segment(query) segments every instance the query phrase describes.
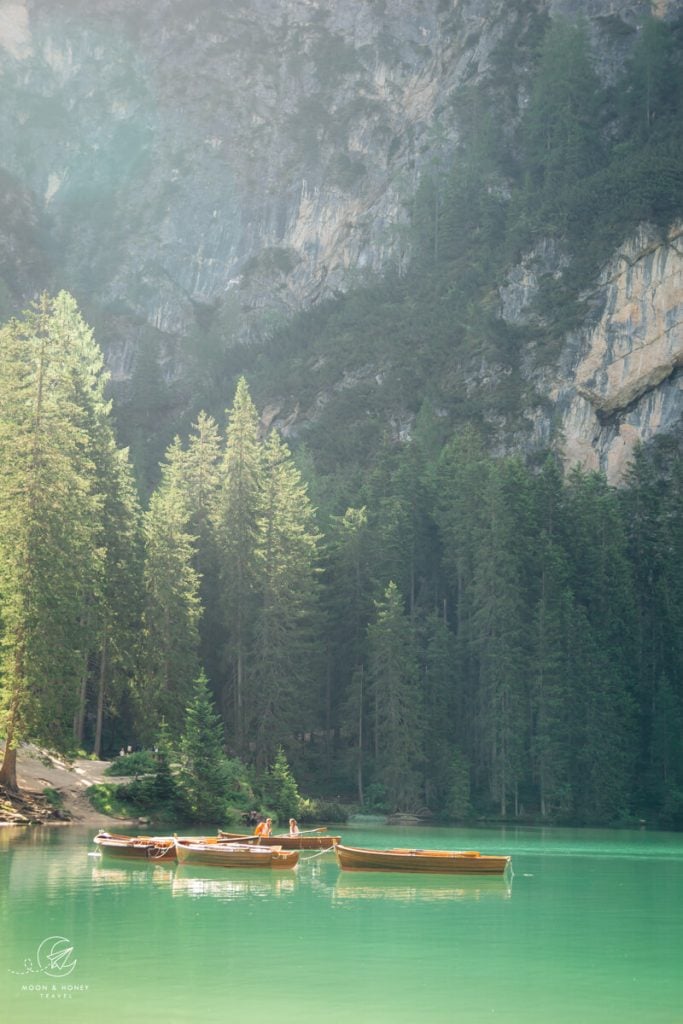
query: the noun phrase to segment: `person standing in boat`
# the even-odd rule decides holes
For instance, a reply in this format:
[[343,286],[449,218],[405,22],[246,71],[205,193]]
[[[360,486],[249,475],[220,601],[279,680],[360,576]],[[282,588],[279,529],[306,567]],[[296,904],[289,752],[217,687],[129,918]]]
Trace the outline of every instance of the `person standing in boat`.
[[270,818],[268,818],[264,821],[259,822],[254,831],[254,835],[261,837],[270,837],[272,830],[272,822]]
[[289,818],[289,836],[299,836],[299,830],[297,822],[295,818]]

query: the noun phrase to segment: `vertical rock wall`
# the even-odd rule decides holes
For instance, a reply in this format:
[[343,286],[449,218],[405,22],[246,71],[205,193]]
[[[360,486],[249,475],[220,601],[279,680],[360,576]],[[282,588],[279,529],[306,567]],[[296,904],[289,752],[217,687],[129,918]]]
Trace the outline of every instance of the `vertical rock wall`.
[[[636,443],[679,427],[683,413],[683,228],[679,226],[663,241],[655,230],[644,227],[638,236],[622,247],[606,268],[591,299],[600,311],[595,323],[572,340],[561,361],[560,374],[548,383],[545,393],[554,406],[566,467],[579,464],[583,469],[604,471],[610,483],[620,483],[627,469]],[[548,427],[544,421],[536,428],[539,440]]]

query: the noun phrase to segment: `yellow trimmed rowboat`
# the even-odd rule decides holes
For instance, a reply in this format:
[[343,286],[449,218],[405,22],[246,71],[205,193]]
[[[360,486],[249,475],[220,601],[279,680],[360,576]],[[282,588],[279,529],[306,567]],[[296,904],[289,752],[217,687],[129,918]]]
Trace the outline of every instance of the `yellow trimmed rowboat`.
[[511,857],[507,856],[482,854],[478,851],[453,851],[410,849],[394,849],[382,850],[350,847],[339,844],[334,847],[339,867],[345,870],[358,871],[374,870],[385,871],[418,872],[430,874],[482,874],[503,875],[511,863]]
[[284,851],[278,846],[262,846],[254,844],[243,844],[220,841],[197,841],[187,838],[180,839],[174,838],[175,850],[179,864],[214,867],[261,868],[290,869],[296,866],[299,856],[298,851]]

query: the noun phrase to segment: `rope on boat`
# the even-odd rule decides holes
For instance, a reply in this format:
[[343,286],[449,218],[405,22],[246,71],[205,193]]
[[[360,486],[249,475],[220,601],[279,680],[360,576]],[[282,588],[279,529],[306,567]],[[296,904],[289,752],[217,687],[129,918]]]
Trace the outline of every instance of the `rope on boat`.
[[334,850],[334,846],[330,846],[322,849],[308,857],[302,858],[302,862],[306,863],[326,853],[328,853]]
[[148,859],[162,859],[168,851],[169,847],[153,844],[147,847],[146,854]]

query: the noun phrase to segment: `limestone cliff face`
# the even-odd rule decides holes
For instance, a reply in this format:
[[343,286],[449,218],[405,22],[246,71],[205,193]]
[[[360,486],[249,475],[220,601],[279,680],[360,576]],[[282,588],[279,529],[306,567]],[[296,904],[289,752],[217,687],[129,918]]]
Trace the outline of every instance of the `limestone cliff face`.
[[[545,17],[586,16],[602,75],[609,80],[623,61],[640,20],[651,10],[646,0],[277,0],[0,0],[0,74],[4,91],[0,114],[0,209],[9,212],[0,225],[0,303],[22,305],[38,289],[68,288],[95,323],[116,379],[129,377],[137,348],[151,338],[162,343],[168,376],[182,374],[184,348],[209,332],[230,342],[265,335],[278,320],[351,287],[370,272],[406,262],[407,205],[426,163],[448,154],[458,134],[456,89],[488,71],[496,49],[515,46],[523,59],[525,39]],[[591,335],[568,341],[567,352],[578,352],[565,383],[552,384],[571,458],[612,468],[630,430],[649,429],[634,411],[650,403],[652,429],[673,414],[662,395],[674,387],[675,329],[664,331],[666,306],[674,307],[676,240],[667,249],[649,250],[644,236],[619,258],[600,285],[605,294],[604,317]],[[636,373],[635,364],[668,331],[669,354],[662,340],[658,367]],[[510,316],[523,315],[524,301],[513,275],[503,304]],[[661,17],[680,7],[680,0],[657,0]],[[637,312],[632,296],[643,289]]]
[[[136,0],[18,0],[0,3],[0,68],[4,90],[0,129],[4,167],[14,180],[28,186],[53,252],[55,284],[169,338],[187,338],[219,310],[230,332],[258,336],[273,320],[345,289],[362,275],[405,257],[401,227],[421,166],[434,150],[433,133],[444,146],[457,129],[452,114],[440,116],[451,90],[478,66],[522,17],[501,0],[445,4],[435,0],[199,0],[155,0],[145,5]],[[125,376],[127,358],[116,367]]]
[[568,383],[557,389],[566,407],[561,420],[566,461],[604,470],[611,483],[621,481],[637,440],[645,441],[680,424],[683,411],[683,296],[683,231],[681,227],[663,244],[646,231],[620,250],[599,281],[605,302],[598,325],[585,334]]
[[[637,441],[647,442],[657,434],[680,426],[683,410],[683,226],[677,226],[664,241],[655,230],[644,225],[639,235],[623,246],[605,268],[589,300],[594,311],[589,327],[568,338],[556,371],[546,375],[538,390],[554,407],[553,417],[538,416],[535,426],[535,442],[548,442],[551,429],[558,432],[566,465],[604,471],[611,484],[622,482]],[[536,287],[536,274],[523,266],[512,273],[509,287],[503,290],[503,309],[506,316],[521,324]],[[535,254],[535,266],[545,272],[554,265],[551,245],[542,253]]]

